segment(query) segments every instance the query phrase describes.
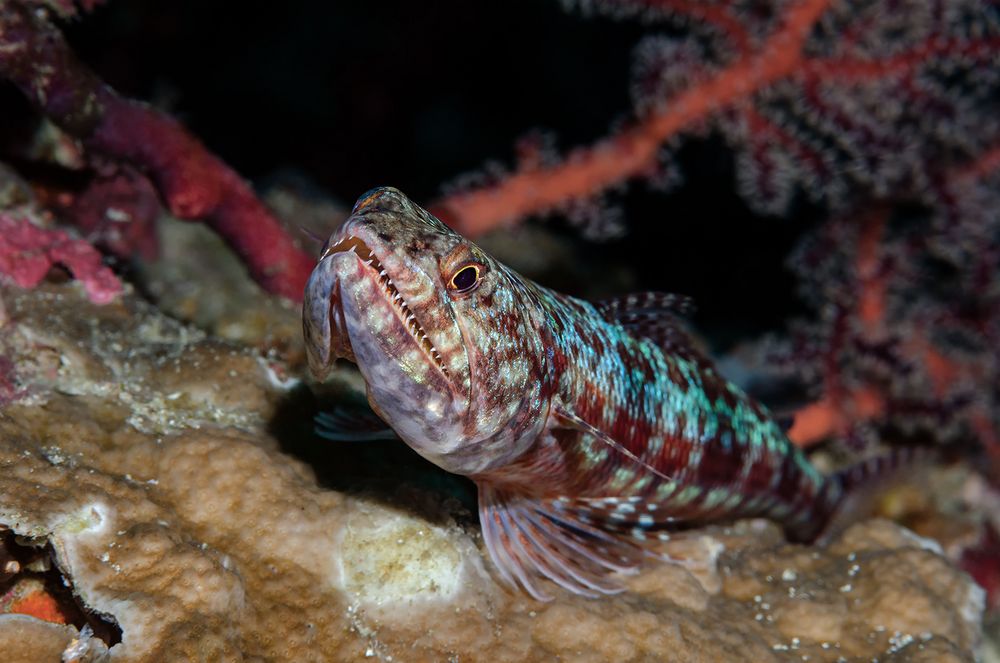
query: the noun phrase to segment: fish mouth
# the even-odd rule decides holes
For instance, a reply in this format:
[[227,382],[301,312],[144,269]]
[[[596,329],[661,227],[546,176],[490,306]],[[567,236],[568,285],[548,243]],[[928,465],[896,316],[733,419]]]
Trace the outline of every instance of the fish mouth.
[[[321,256],[320,261],[337,254],[353,252],[367,266],[374,271],[385,296],[404,328],[431,359],[439,371],[447,377],[449,372],[441,355],[394,283],[391,277],[370,247],[359,237],[351,235],[346,238],[326,248]],[[329,327],[334,330],[340,327],[331,318]],[[329,314],[332,318],[337,307],[330,305]]]

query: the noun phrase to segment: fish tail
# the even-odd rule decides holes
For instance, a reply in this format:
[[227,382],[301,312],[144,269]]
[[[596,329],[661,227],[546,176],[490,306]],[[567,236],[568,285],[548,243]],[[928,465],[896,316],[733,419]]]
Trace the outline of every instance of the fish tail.
[[830,477],[830,492],[832,499],[827,501],[825,517],[817,518],[814,522],[823,523],[814,536],[809,538],[824,543],[838,534],[851,524],[871,515],[877,505],[878,499],[916,469],[929,464],[939,456],[938,452],[930,447],[896,447],[886,453],[866,459],[842,469]]

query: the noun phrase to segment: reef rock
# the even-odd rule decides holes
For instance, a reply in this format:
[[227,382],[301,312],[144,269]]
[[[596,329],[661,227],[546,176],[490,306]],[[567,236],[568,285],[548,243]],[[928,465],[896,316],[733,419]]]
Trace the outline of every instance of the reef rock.
[[296,426],[295,401],[310,397],[280,362],[252,348],[212,338],[166,318],[131,294],[104,308],[89,304],[74,283],[26,292],[5,288],[0,384],[0,595],[26,591],[36,602],[14,601],[0,618],[0,650],[5,661],[345,661],[369,657],[386,661],[961,661],[971,659],[979,641],[983,594],[935,545],[886,520],[857,523],[824,549],[786,544],[774,526],[761,520],[692,531],[667,544],[669,553],[692,561],[688,568],[655,562],[627,581],[628,592],[598,600],[564,595],[543,604],[497,584],[481,547],[475,520],[459,500],[437,489],[414,485],[387,490],[355,484],[353,493],[332,489],[350,484],[339,461],[319,467],[316,458],[364,454],[314,437],[290,445],[286,426]]

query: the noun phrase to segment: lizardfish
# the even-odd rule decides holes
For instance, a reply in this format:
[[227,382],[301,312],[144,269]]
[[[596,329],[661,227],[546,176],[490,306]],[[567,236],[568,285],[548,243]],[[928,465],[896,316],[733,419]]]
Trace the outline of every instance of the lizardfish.
[[365,379],[370,407],[415,451],[444,470],[471,478],[478,487],[479,513],[485,546],[502,579],[539,599],[549,598],[542,578],[578,594],[593,596],[621,591],[618,573],[634,572],[644,559],[644,546],[677,526],[759,515],[779,522],[794,540],[812,540],[823,530],[848,493],[852,474],[825,476],[815,469],[764,408],[722,376],[690,340],[678,318],[684,307],[683,297],[648,292],[595,303],[556,293],[514,272],[391,187],[368,191],[326,244],[304,292],[304,330],[310,368],[318,380],[327,375],[337,357],[355,361]]

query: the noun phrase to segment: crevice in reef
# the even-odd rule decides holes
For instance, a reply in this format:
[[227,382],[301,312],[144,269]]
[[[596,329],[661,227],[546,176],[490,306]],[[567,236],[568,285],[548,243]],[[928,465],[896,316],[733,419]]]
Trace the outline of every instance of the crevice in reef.
[[24,614],[46,621],[74,625],[79,631],[88,625],[96,638],[102,639],[109,648],[122,640],[122,631],[112,618],[93,611],[84,606],[73,591],[71,579],[62,573],[56,564],[52,544],[45,539],[19,536],[0,525],[0,614]]
[[454,499],[453,505],[462,505],[452,515],[463,522],[462,512],[469,513],[468,522],[477,523],[475,486],[466,478],[447,473],[421,457],[400,440],[375,440],[359,442],[325,440],[317,434],[315,420],[318,413],[325,410],[351,408],[367,412],[368,406],[364,397],[343,387],[326,385],[310,388],[303,384],[290,392],[277,406],[268,426],[268,432],[278,440],[282,451],[309,465],[316,474],[319,484],[329,489],[358,494],[386,506],[392,506],[431,520],[440,515],[440,509],[422,509],[413,497],[414,493],[437,496],[437,502]]

